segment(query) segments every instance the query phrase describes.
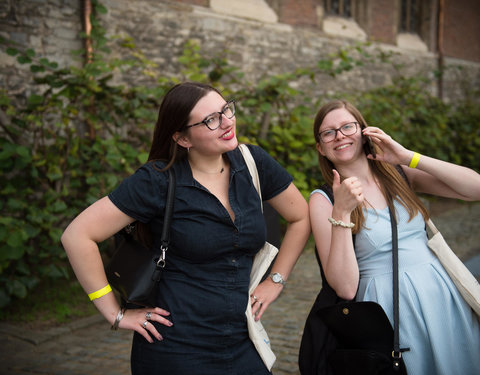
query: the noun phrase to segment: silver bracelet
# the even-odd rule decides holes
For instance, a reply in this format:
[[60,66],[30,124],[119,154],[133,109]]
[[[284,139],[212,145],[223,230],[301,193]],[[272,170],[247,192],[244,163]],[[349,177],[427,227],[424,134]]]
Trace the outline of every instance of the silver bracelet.
[[118,330],[118,328],[119,324],[122,319],[124,315],[125,309],[123,308],[121,308],[117,314],[116,318],[112,326],[111,325],[111,330]]
[[350,229],[354,227],[356,225],[353,223],[348,223],[350,224],[344,223],[344,222],[340,220],[338,221],[334,219],[331,217],[329,217],[328,220],[333,226],[340,226],[344,228],[348,228]]

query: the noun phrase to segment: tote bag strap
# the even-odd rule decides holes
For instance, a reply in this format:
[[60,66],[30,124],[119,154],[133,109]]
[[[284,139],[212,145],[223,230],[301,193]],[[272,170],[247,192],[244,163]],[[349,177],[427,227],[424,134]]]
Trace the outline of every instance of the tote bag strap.
[[239,148],[244,158],[251,176],[255,187],[260,198],[260,203],[263,211],[262,193],[261,192],[259,177],[258,172],[255,161],[247,145],[243,144],[239,144]]
[[427,222],[427,224],[432,233],[432,236],[438,233],[439,232],[435,225],[434,224],[430,218]]

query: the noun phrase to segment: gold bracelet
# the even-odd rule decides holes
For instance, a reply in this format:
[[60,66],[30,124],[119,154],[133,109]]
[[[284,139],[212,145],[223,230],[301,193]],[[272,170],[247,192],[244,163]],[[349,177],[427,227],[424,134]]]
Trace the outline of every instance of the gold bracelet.
[[354,227],[356,225],[353,223],[348,223],[350,224],[344,223],[344,222],[340,220],[338,221],[331,217],[327,220],[334,226],[340,226],[344,228],[348,228],[350,229]]
[[108,283],[105,287],[98,290],[89,294],[88,295],[91,301],[92,301],[105,295],[111,292],[112,290],[111,286]]
[[409,165],[409,168],[416,168],[420,159],[421,154],[414,152],[414,154]]

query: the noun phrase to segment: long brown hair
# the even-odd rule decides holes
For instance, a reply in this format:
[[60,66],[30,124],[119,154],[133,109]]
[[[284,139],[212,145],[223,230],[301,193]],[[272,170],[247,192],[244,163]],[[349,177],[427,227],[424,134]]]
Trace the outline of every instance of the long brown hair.
[[206,84],[195,82],[185,82],[173,86],[166,94],[160,106],[148,160],[163,160],[167,161],[167,165],[164,169],[168,169],[176,161],[187,157],[187,150],[183,147],[178,145],[173,139],[173,135],[177,132],[183,132],[190,119],[190,113],[200,99],[207,95],[209,92],[214,91],[222,96],[218,90],[211,86]]
[[[160,106],[157,120],[154,131],[152,143],[149,154],[148,161],[164,160],[167,164],[161,171],[167,170],[177,161],[187,157],[187,150],[183,147],[178,145],[172,137],[177,132],[183,132],[190,119],[190,113],[200,99],[207,95],[209,92],[214,91],[221,95],[218,90],[209,85],[196,82],[185,82],[173,86],[165,95]],[[147,246],[151,248],[153,241],[152,234],[149,225],[145,223],[137,222],[136,227],[136,237]]]
[[[419,211],[425,219],[428,220],[428,212],[426,208],[418,197],[410,187],[408,183],[394,166],[388,163],[380,161],[368,159],[368,164],[384,196],[391,211],[395,214],[393,201],[396,197],[409,213],[409,220],[411,220]],[[348,102],[344,100],[334,100],[322,106],[315,117],[313,129],[314,137],[317,143],[320,144],[319,129],[326,115],[336,109],[344,108],[354,116],[362,129],[368,126],[358,109]],[[318,156],[320,171],[326,183],[331,187],[333,183],[333,174],[334,164],[319,152]],[[365,203],[361,206],[357,206],[352,213],[351,219],[355,226],[352,232],[357,233],[362,227],[365,221],[363,210]],[[368,155],[371,151],[367,141],[364,145],[364,151]]]

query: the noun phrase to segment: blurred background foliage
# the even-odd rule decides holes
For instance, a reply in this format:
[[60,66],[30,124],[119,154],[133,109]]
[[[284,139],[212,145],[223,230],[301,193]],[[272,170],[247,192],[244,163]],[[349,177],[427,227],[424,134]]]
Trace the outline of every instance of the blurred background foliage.
[[[173,84],[188,80],[210,83],[219,89],[226,98],[235,98],[237,102],[237,130],[239,141],[261,145],[292,174],[298,187],[305,196],[322,182],[312,131],[313,119],[320,105],[334,97],[346,98],[359,108],[369,124],[379,126],[407,148],[479,170],[478,151],[480,144],[480,106],[471,98],[478,98],[478,88],[471,88],[464,101],[448,105],[429,93],[433,83],[426,77],[404,77],[400,66],[391,85],[366,92],[359,90],[312,97],[311,88],[321,83],[322,77],[338,77],[362,65],[373,63],[392,64],[391,57],[382,53],[371,55],[360,44],[341,50],[311,67],[306,67],[289,73],[265,76],[254,82],[247,81],[241,69],[228,61],[229,51],[220,51],[217,56],[204,57],[200,45],[188,41],[177,61],[181,66],[177,76],[166,76],[137,48],[132,38],[117,36],[107,40],[104,30],[92,15],[93,30],[90,37],[93,44],[92,60],[81,67],[60,68],[56,63],[37,55],[33,49],[22,50],[8,40],[0,39],[0,46],[20,64],[29,67],[34,91],[27,97],[21,97],[0,88],[0,168],[1,172],[0,203],[0,308],[29,295],[41,280],[62,280],[70,278],[71,270],[59,239],[64,228],[81,210],[113,189],[122,178],[130,174],[146,160],[159,105],[164,94]],[[123,75],[138,76],[142,85],[122,84],[117,78]],[[110,58],[110,47],[122,49],[122,59]],[[86,51],[72,51],[82,60]],[[97,14],[107,11],[96,2]],[[103,243],[100,248],[104,251],[109,244]]]

